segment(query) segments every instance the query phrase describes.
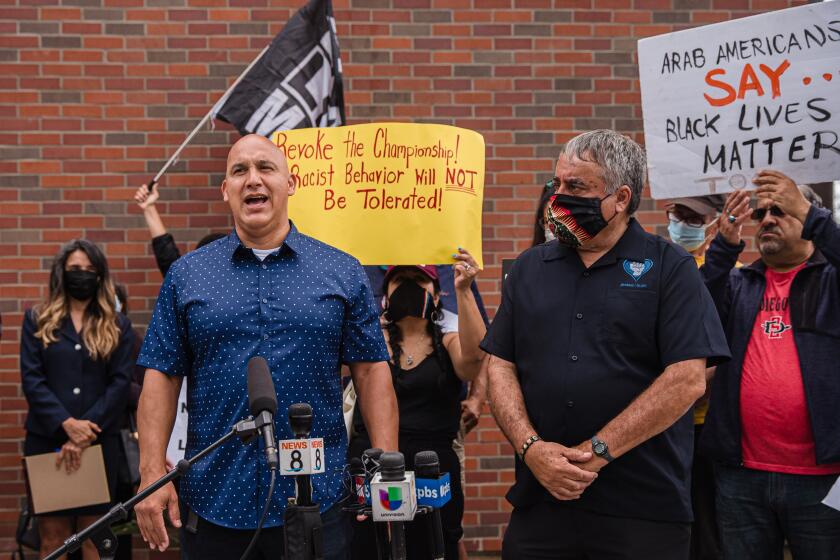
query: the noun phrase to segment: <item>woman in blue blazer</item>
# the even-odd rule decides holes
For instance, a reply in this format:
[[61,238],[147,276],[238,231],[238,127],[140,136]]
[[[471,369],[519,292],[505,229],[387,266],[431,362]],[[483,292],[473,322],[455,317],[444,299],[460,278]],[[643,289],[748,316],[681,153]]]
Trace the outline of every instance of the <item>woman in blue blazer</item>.
[[[24,455],[56,452],[56,465],[71,472],[80,467],[83,450],[91,445],[101,444],[112,500],[118,473],[120,456],[119,431],[128,399],[133,365],[131,360],[134,336],[129,320],[115,309],[116,298],[106,259],[101,250],[89,241],[80,238],[65,245],[53,261],[47,300],[25,314],[21,338],[21,384],[29,406],[25,427]],[[48,513],[38,516],[42,556],[58,547],[75,531],[83,529],[108,510],[111,504],[105,504]],[[99,558],[95,548],[89,541],[83,547],[84,560]]]

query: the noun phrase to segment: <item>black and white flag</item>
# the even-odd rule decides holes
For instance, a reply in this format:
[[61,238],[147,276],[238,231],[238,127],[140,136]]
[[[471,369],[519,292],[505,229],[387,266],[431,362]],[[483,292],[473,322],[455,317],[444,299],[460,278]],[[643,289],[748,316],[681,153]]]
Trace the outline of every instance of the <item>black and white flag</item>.
[[307,5],[300,9],[274,39],[268,49],[234,89],[226,95],[214,106],[212,116],[234,125],[242,134],[255,133],[269,137],[274,131],[298,128],[342,126],[345,120],[340,55],[331,0],[310,0]]

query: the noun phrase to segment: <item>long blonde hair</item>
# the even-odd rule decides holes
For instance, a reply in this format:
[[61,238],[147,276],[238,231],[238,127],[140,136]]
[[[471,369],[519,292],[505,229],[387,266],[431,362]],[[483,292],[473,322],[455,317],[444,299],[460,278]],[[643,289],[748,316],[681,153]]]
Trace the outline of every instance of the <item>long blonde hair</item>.
[[107,360],[119,344],[120,330],[117,324],[116,297],[114,284],[110,276],[107,261],[101,250],[93,243],[84,239],[77,239],[68,243],[59,251],[52,264],[48,298],[44,303],[35,308],[34,315],[36,326],[35,336],[43,342],[45,348],[50,344],[57,341],[56,334],[63,320],[70,315],[70,297],[66,294],[64,284],[64,272],[66,261],[73,252],[81,250],[88,256],[97,273],[99,284],[95,295],[89,302],[84,312],[81,335],[83,342],[93,360]]

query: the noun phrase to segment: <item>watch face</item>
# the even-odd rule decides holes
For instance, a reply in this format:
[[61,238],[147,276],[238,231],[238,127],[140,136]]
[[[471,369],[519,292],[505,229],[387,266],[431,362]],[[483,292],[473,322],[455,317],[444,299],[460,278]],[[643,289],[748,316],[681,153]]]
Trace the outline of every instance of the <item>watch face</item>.
[[605,443],[601,442],[597,442],[593,447],[594,452],[599,455],[604,453],[606,447]]

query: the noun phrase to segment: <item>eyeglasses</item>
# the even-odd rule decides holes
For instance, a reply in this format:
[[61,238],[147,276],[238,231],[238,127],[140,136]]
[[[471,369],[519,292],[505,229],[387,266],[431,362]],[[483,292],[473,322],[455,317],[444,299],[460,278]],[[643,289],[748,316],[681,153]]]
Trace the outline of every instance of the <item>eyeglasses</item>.
[[[751,216],[752,220],[759,222],[763,221],[767,214],[768,208],[757,208],[752,211]],[[778,206],[774,205],[769,207],[770,214],[775,217],[784,217],[785,214]]]
[[696,215],[685,217],[678,214],[672,211],[668,211],[666,212],[668,219],[672,222],[682,222],[690,226],[695,227],[703,227],[705,224],[704,218],[702,216]]

